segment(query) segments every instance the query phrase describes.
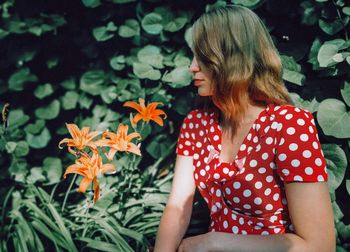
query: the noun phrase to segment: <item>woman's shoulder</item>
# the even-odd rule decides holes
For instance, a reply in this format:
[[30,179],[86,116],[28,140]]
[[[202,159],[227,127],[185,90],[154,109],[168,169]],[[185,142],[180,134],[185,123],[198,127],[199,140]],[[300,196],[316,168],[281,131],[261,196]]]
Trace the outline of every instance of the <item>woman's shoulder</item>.
[[307,110],[290,104],[287,104],[283,105],[278,105],[274,106],[271,112],[271,113],[279,123],[290,123],[295,122],[301,125],[307,121],[311,121],[314,125],[314,120],[312,114]]
[[194,109],[187,113],[185,119],[183,119],[189,122],[196,121],[202,118],[206,117],[214,112],[212,110],[198,109]]

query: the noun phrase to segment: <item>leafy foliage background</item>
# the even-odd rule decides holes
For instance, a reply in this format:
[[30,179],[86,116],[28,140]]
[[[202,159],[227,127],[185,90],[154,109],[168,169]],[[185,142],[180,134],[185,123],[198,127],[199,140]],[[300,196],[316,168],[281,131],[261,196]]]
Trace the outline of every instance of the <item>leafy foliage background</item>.
[[[350,43],[349,38],[350,0],[307,0],[303,1],[267,0],[200,1],[118,0],[40,1],[5,0],[0,5],[0,108],[10,102],[10,111],[7,128],[0,128],[1,230],[0,249],[21,251],[54,249],[58,250],[145,251],[153,244],[159,220],[170,189],[178,129],[184,116],[191,108],[196,95],[188,70],[192,55],[188,46],[190,24],[204,11],[229,3],[244,5],[254,10],[266,23],[282,57],[284,69],[283,76],[296,104],[314,113],[329,171],[329,188],[333,203],[337,233],[337,252],[350,250],[350,173],[348,167],[350,140]],[[71,157],[57,148],[58,141],[67,135],[64,122],[73,122],[80,126],[89,126],[96,130],[115,129],[120,122],[128,123],[129,111],[121,106],[127,99],[136,101],[140,96],[149,101],[159,101],[165,104],[163,108],[169,116],[163,128],[153,124],[147,125],[142,133],[144,140],[142,144],[143,158],[137,159],[138,170],[130,170],[130,155],[120,156],[117,161],[119,173],[101,178],[102,196],[95,206],[91,206],[91,195],[85,196],[67,188],[77,188],[79,181],[72,177],[62,181],[63,169],[72,161]],[[199,199],[195,204],[192,221],[187,235],[206,232],[207,211]]]

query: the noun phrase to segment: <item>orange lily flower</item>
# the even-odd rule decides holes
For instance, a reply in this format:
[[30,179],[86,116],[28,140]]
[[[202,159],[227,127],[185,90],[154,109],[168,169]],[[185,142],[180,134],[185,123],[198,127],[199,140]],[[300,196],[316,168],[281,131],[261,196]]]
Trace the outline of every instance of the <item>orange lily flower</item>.
[[100,132],[94,131],[89,133],[90,128],[88,127],[84,127],[80,130],[75,124],[68,124],[66,123],[67,128],[73,139],[65,138],[59,142],[59,148],[62,149],[61,144],[66,143],[67,143],[68,149],[69,152],[75,155],[76,154],[74,150],[71,148],[74,147],[78,149],[78,150],[82,150],[87,146],[91,147],[91,149],[95,152],[97,151],[96,146],[92,139],[98,135],[102,133]]
[[139,98],[139,104],[136,104],[138,103],[132,101],[128,101],[123,104],[123,106],[133,108],[138,111],[138,112],[133,119],[132,123],[136,124],[138,121],[142,119],[143,121],[148,122],[152,120],[158,124],[158,125],[163,126],[163,120],[160,116],[160,115],[164,115],[164,119],[166,119],[167,115],[166,114],[163,110],[157,109],[156,108],[159,104],[163,105],[163,103],[159,102],[152,102],[145,106],[145,100],[141,98]]
[[94,202],[95,204],[100,195],[100,189],[98,181],[97,176],[102,174],[106,172],[114,172],[117,170],[113,164],[102,164],[101,157],[97,153],[93,152],[93,156],[91,157],[87,154],[80,151],[81,157],[76,160],[75,164],[69,166],[64,174],[64,178],[66,178],[67,174],[75,173],[84,176],[79,186],[78,191],[84,193],[92,181],[93,182],[94,192]]
[[128,135],[128,125],[125,125],[121,123],[118,127],[117,132],[118,133],[106,132],[103,133],[103,137],[107,139],[103,139],[96,141],[96,145],[99,146],[106,146],[110,147],[110,149],[107,155],[108,160],[112,160],[117,151],[122,151],[131,152],[133,153],[141,156],[140,148],[130,141],[135,138],[141,139],[141,137],[139,133],[134,132]]

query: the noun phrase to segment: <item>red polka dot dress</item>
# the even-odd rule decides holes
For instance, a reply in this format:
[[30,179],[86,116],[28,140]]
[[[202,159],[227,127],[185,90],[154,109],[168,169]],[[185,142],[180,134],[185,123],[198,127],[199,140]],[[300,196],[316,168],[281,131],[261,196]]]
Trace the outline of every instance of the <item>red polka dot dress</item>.
[[218,114],[214,109],[206,112],[197,109],[190,112],[184,120],[181,128],[176,150],[177,155],[193,156],[193,174],[196,185],[209,207],[211,220],[209,231],[217,231],[238,234],[281,234],[293,231],[288,211],[288,206],[284,189],[284,181],[312,182],[327,181],[326,163],[321,148],[312,114],[305,110],[289,105],[278,106],[269,104],[258,116],[241,145],[235,158],[231,163],[221,162],[219,158],[221,149],[222,133],[218,120]]

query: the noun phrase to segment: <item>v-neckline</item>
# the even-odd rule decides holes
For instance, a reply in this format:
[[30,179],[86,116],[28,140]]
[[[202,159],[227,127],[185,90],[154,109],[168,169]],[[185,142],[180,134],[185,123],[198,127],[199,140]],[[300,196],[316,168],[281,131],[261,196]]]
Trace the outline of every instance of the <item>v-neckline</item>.
[[[239,145],[238,150],[235,157],[234,156],[232,162],[229,162],[221,161],[220,158],[222,150],[222,142],[223,132],[218,120],[219,116],[218,112],[216,112],[216,120],[219,132],[220,132],[219,136],[219,140],[221,147],[219,150],[219,153],[217,157],[218,159],[219,164],[230,165],[230,166],[234,164],[237,159],[240,155],[239,154],[245,150],[241,150],[241,148],[243,145],[243,144],[247,145],[248,137],[248,135],[252,133],[256,128],[256,125],[258,121],[267,111],[271,105],[272,104],[268,104],[258,115],[257,117],[252,124],[248,132],[243,139],[243,140]],[[244,149],[247,150],[248,148]]]

